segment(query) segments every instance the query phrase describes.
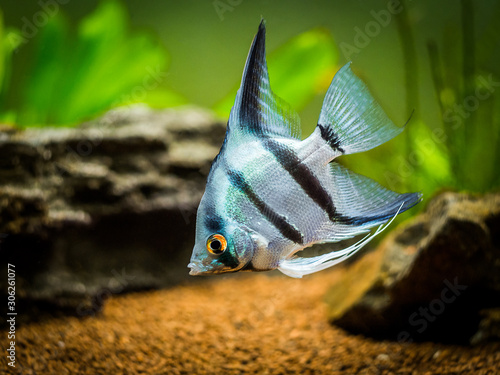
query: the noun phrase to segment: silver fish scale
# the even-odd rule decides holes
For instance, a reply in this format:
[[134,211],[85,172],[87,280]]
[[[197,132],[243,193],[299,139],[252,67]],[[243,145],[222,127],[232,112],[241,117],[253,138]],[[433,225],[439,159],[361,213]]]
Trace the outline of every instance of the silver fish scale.
[[[274,209],[278,213],[284,216],[303,236],[305,244],[314,240],[315,233],[318,229],[318,225],[328,219],[326,214],[304,191],[301,187],[280,164],[271,153],[261,148],[256,161],[251,163],[259,165],[258,171],[248,176],[250,182],[256,193]],[[296,145],[301,144],[297,140]]]
[[[265,27],[262,21],[248,56],[240,88],[230,115],[226,137],[220,152],[212,166],[197,217],[196,242],[189,266],[193,275],[252,270],[268,270],[277,268],[288,276],[299,277],[331,267],[355,253],[390,224],[395,216],[418,203],[422,195],[415,193],[399,194],[384,188],[374,181],[354,173],[332,161],[340,155],[366,151],[388,141],[404,130],[394,125],[370,94],[367,87],[352,71],[349,62],[337,72],[327,92],[315,131],[306,139],[302,141],[292,135],[298,134],[299,120],[295,112],[271,91],[265,56]],[[335,242],[368,232],[376,226],[377,230],[358,242],[344,249],[309,258],[291,257],[298,251],[317,242]],[[216,246],[223,249],[215,255],[208,246],[208,242],[215,233],[225,239]]]

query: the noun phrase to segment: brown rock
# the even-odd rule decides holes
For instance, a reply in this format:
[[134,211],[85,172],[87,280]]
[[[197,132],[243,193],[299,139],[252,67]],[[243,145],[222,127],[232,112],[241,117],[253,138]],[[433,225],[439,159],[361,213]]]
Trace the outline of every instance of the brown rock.
[[474,344],[479,344],[489,340],[494,341],[492,340],[500,341],[500,308],[493,308],[480,311],[481,319],[478,330],[472,338],[471,341]]
[[[38,315],[41,307],[48,304],[74,314],[93,315],[101,308],[103,301],[111,295],[125,291],[169,285],[187,277],[187,265],[194,241],[195,211],[203,192],[210,165],[224,139],[225,125],[215,120],[209,111],[193,108],[155,111],[142,107],[129,107],[111,111],[100,118],[76,128],[33,128],[0,132],[0,235],[0,250],[17,269],[18,303],[28,311],[33,307],[33,316]],[[5,294],[7,278],[0,278],[0,288]],[[4,273],[7,262],[3,262],[0,268]]]
[[342,279],[327,294],[330,321],[350,331],[378,337],[391,338],[401,341],[420,340],[435,340],[465,343],[469,341],[478,328],[481,310],[500,306],[500,194],[492,194],[480,197],[463,194],[445,193],[430,201],[426,211],[390,234],[376,251],[368,254],[349,267]]

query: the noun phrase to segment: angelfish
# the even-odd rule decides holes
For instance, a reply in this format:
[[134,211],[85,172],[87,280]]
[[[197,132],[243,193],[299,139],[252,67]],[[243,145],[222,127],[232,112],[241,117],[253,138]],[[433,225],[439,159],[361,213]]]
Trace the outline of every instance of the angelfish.
[[[398,194],[381,186],[371,179],[354,173],[332,160],[339,156],[369,150],[386,142],[400,133],[404,129],[394,125],[369,92],[366,86],[352,71],[348,62],[336,73],[326,94],[316,128],[308,138],[300,140],[298,115],[271,91],[265,55],[265,26],[262,20],[249,52],[240,87],[230,114],[225,137],[220,151],[212,163],[205,190],[197,212],[195,244],[189,266],[191,275],[200,275],[242,271],[263,271],[277,269],[289,276],[298,277],[328,268],[348,258],[384,229],[387,222],[419,202],[422,196],[417,193]],[[355,244],[344,249],[313,257],[296,257],[297,252],[316,243],[336,242],[369,232],[374,226],[379,228]]]

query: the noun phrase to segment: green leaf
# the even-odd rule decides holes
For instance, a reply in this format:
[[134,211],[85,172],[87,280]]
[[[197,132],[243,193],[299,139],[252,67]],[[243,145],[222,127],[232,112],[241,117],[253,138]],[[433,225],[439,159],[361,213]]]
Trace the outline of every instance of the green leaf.
[[90,113],[96,114],[120,103],[123,97],[130,95],[136,97],[137,101],[141,101],[142,94],[148,89],[147,84],[151,78],[151,71],[159,70],[165,72],[167,64],[167,52],[147,34],[128,34],[125,19],[125,10],[121,4],[116,1],[104,1],[95,12],[83,21],[79,28],[78,35],[78,43],[71,64],[74,68],[72,80],[65,81],[62,91],[66,93],[63,97],[63,103],[64,111],[58,113],[57,121],[63,123],[70,123],[82,119]]
[[13,53],[23,41],[19,32],[14,29],[4,27],[3,19],[3,15],[0,8],[0,119],[3,121],[11,121],[13,117],[8,111],[6,107],[6,95],[10,84],[12,64],[12,57]]
[[44,124],[55,122],[54,113],[57,109],[55,101],[61,95],[60,88],[62,78],[61,74],[65,69],[65,60],[68,53],[67,50],[69,43],[66,36],[68,33],[68,26],[61,17],[53,17],[39,32],[36,40],[31,40],[28,46],[34,48],[29,66],[28,67],[29,71],[25,76],[24,80],[21,84],[21,107],[18,111],[17,123],[21,125],[29,125]]
[[0,94],[3,90],[1,89],[4,87],[5,83],[5,75],[6,54],[6,41],[3,23],[3,15],[0,9]]
[[[332,37],[323,29],[316,28],[303,33],[291,39],[269,55],[268,62],[269,75],[273,91],[291,105],[295,110],[300,111],[316,95],[326,91],[334,75],[338,58],[337,50]],[[236,95],[239,84],[230,93],[214,106],[215,112],[221,116],[228,117]]]
[[36,126],[46,124],[66,126],[80,123],[118,105],[153,102],[157,105],[159,100],[164,100],[163,107],[185,103],[185,99],[165,87],[165,80],[168,63],[168,54],[156,37],[144,32],[130,31],[125,7],[118,0],[105,0],[77,26],[75,33],[60,13],[52,17],[29,44],[32,51],[31,64],[23,76],[29,77],[21,87],[22,104],[17,110],[17,123],[22,126]]

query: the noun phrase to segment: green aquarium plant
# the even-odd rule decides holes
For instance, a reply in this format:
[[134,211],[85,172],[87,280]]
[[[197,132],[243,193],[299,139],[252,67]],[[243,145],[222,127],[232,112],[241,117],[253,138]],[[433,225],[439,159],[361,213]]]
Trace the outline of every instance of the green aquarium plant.
[[19,77],[24,77],[23,81],[15,85],[6,77],[2,85],[2,95],[15,99],[10,101],[11,106],[4,104],[0,109],[0,119],[22,127],[50,125],[71,126],[98,115],[107,109],[139,102],[155,105],[171,106],[186,103],[184,98],[164,87],[164,81],[168,64],[168,53],[155,37],[144,32],[130,32],[124,6],[116,0],[105,0],[73,30],[60,12],[49,19],[47,23],[28,44],[7,48],[4,41],[2,53],[3,66],[11,66],[12,58],[12,48],[26,48],[30,63],[22,67],[26,70],[15,74]]
[[[449,158],[449,169],[453,179],[453,188],[478,192],[483,192],[500,187],[500,93],[500,77],[494,73],[492,68],[496,66],[495,56],[500,40],[497,21],[500,16],[500,4],[498,4],[486,28],[479,34],[474,23],[475,9],[472,0],[463,0],[461,4],[461,22],[447,28],[443,36],[443,48],[439,49],[437,41],[429,40],[427,45],[434,86],[442,121],[441,137]],[[456,45],[456,35],[460,35],[458,48],[451,47]]]
[[[483,193],[500,188],[500,175],[498,167],[500,162],[500,78],[495,60],[500,40],[497,21],[500,16],[500,3],[496,7],[487,25],[481,25],[481,34],[474,23],[475,8],[471,0],[460,1],[461,11],[460,18],[446,26],[442,38],[429,39],[426,43],[428,54],[421,59],[417,57],[417,44],[413,37],[414,25],[406,7],[397,17],[396,25],[399,32],[405,69],[406,111],[410,119],[404,136],[398,137],[384,145],[367,153],[350,156],[343,161],[360,173],[370,176],[389,188],[401,191],[421,190],[426,198],[443,189]],[[431,76],[438,115],[430,122],[432,109],[420,107],[418,102],[419,94],[419,72],[424,68],[430,68]],[[428,66],[419,68],[417,61]]]
[[9,84],[11,78],[12,60],[12,56],[14,52],[19,45],[20,38],[16,30],[10,29],[4,27],[2,11],[0,9],[0,120],[6,121],[14,115],[6,111],[5,105],[8,92]]
[[[446,27],[443,37],[427,40],[427,57],[417,54],[419,40],[414,37],[415,25],[407,6],[395,18],[395,25],[399,33],[405,70],[406,104],[404,111],[410,119],[405,134],[367,153],[351,155],[341,161],[357,172],[369,176],[388,188],[398,191],[422,191],[427,198],[440,188],[482,192],[500,187],[500,106],[498,70],[495,63],[500,37],[495,21],[500,15],[500,4],[492,12],[489,24],[482,25],[479,33],[474,22],[475,7],[471,0],[460,2],[461,16]],[[186,99],[167,88],[163,81],[170,61],[167,52],[154,35],[130,30],[125,7],[117,0],[103,0],[94,11],[73,28],[59,11],[28,43],[14,42],[22,39],[15,30],[4,28],[0,14],[0,121],[24,127],[49,125],[70,126],[96,116],[113,107],[141,102],[156,107],[166,107],[187,103]],[[336,44],[328,32],[320,28],[314,28],[295,37],[269,53],[268,63],[274,91],[299,112],[312,100],[323,95],[336,71],[340,68]],[[419,106],[421,72],[430,68],[438,116],[428,116],[437,111]],[[212,108],[220,117],[228,117],[238,86],[235,81],[234,89]],[[29,64],[15,64],[21,55]],[[308,134],[313,129],[304,124],[303,134]]]

